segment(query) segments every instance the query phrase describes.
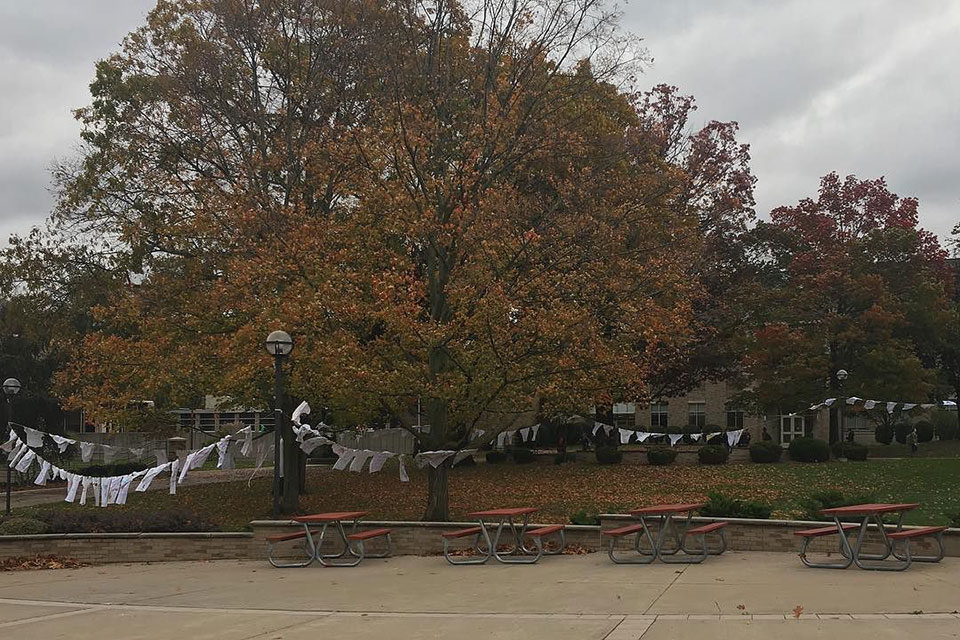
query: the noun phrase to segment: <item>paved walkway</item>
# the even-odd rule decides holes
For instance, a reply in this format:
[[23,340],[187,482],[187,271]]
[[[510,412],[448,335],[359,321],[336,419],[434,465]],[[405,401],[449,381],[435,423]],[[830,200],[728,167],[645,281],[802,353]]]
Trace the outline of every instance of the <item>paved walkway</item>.
[[[535,566],[450,567],[440,558],[404,557],[367,561],[356,569],[273,569],[264,563],[232,561],[103,566],[72,570],[0,573],[0,637],[149,640],[165,639],[296,640],[317,638],[399,640],[426,638],[556,640],[592,639],[617,640],[808,638],[902,638],[906,633],[922,639],[960,638],[960,560],[948,559],[938,565],[920,565],[900,574],[805,569],[792,554],[730,553],[695,566],[613,566],[603,554],[549,558]],[[801,605],[799,619],[792,612]]]

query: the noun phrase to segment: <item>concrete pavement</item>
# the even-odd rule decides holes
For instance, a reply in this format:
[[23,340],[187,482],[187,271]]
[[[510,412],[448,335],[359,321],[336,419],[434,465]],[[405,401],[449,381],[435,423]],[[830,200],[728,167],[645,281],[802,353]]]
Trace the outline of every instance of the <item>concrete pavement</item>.
[[276,570],[261,562],[220,561],[90,567],[74,570],[0,573],[0,637],[128,639],[190,638],[299,640],[328,634],[341,640],[430,638],[555,639],[656,640],[670,638],[802,638],[831,637],[883,639],[913,634],[920,638],[960,638],[960,560],[948,559],[937,565],[916,565],[905,573],[815,570],[803,567],[793,554],[729,553],[700,565],[615,566],[602,554],[546,558],[539,565],[451,567],[438,557],[402,557],[369,561],[354,569],[311,568]]

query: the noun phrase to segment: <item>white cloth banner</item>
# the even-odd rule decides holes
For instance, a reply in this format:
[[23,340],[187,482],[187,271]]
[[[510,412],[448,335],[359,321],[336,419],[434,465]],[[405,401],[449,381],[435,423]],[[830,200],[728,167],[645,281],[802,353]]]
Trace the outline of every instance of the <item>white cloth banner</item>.
[[637,433],[637,441],[638,443],[642,443],[646,441],[652,434],[648,432],[640,431],[638,432]]
[[91,460],[93,453],[95,444],[86,442],[80,442],[81,454],[81,458],[83,462],[88,462]]
[[702,433],[693,433],[689,434],[692,440],[696,442],[700,440]]
[[60,453],[64,453],[69,445],[76,445],[76,440],[57,435],[50,434],[50,436],[54,441],[57,445]]
[[398,457],[399,467],[399,473],[401,482],[409,482],[409,477],[405,467],[405,455],[401,455]]
[[627,444],[635,433],[636,432],[621,428],[619,429],[620,439],[620,444]]
[[873,410],[877,403],[875,400],[866,400],[864,404],[864,408],[867,410]]
[[376,453],[371,460],[369,467],[369,473],[379,472],[388,458],[393,457],[394,453],[382,451]]
[[101,445],[103,452],[103,460],[104,464],[109,464],[115,457],[120,450],[116,447],[105,445]]
[[217,469],[223,469],[228,457],[230,444],[233,436],[227,435],[216,443],[218,454]]
[[424,468],[427,464],[436,469],[448,459],[456,455],[457,451],[447,450],[435,451],[423,452],[415,456],[415,461],[419,467]]
[[359,473],[363,468],[368,459],[375,455],[374,451],[364,449],[356,452],[351,463],[350,468],[351,472]]
[[306,401],[302,401],[297,407],[294,411],[291,417],[292,422],[298,425],[301,423],[300,417],[306,414],[310,414],[310,406]]
[[169,491],[170,495],[175,495],[176,493],[178,481],[177,470],[179,464],[179,460],[175,458],[170,464],[170,468]]
[[858,402],[862,400],[863,399],[854,396],[852,397],[848,397],[846,400],[846,404],[849,405],[854,405]]
[[330,442],[327,438],[320,436],[310,438],[301,443],[300,447],[308,456],[318,447],[325,444],[329,444]]
[[245,456],[249,456],[252,450],[253,444],[253,432],[252,428],[248,427],[244,431],[244,437],[243,444],[240,451],[241,455]]
[[727,442],[729,447],[734,447],[739,441],[743,433],[743,429],[733,431],[728,431],[726,435],[727,435]]
[[34,482],[34,484],[42,486],[46,485],[51,466],[50,462],[43,460],[41,464],[40,472],[38,474]]
[[35,452],[28,448],[25,453],[20,459],[15,467],[14,467],[16,471],[21,472],[26,472],[32,463],[37,457]]
[[668,434],[670,445],[675,446],[683,437],[683,433],[679,434]]
[[917,404],[913,403],[905,403],[903,406],[902,410],[906,412],[907,411],[909,411],[918,406]]
[[23,427],[25,433],[27,445],[31,447],[42,447],[43,443],[43,432],[27,427]]
[[529,435],[530,431],[530,428],[523,428],[518,431],[523,442],[527,442],[528,440]]
[[352,461],[358,450],[343,448],[342,452],[338,454],[339,458],[333,467],[334,470],[341,471],[345,470]]
[[893,414],[898,403],[894,402],[887,402],[886,404],[886,408],[889,414]]
[[532,439],[536,440],[538,436],[538,432],[540,428],[540,423],[536,424],[531,427],[531,431]]
[[134,491],[143,492],[147,491],[149,487],[152,483],[156,476],[168,469],[169,469],[172,463],[168,463],[162,464],[147,470],[144,476]]

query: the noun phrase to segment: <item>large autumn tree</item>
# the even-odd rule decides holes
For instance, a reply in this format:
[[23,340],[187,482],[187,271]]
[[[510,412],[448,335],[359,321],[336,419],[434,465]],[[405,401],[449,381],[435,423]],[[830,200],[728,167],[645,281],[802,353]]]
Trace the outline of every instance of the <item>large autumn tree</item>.
[[[358,0],[162,1],[116,55],[98,64],[91,106],[78,111],[86,147],[80,159],[58,169],[61,197],[55,221],[111,242],[135,277],[96,309],[97,324],[60,378],[61,393],[93,414],[107,415],[130,399],[154,396],[176,403],[203,391],[254,403],[267,399],[270,370],[261,342],[270,329],[285,328],[296,340],[289,385],[293,394],[332,408],[348,421],[386,414],[401,416],[421,397],[430,431],[414,433],[422,449],[465,449],[532,418],[532,411],[645,395],[665,367],[663,353],[677,353],[695,334],[689,324],[700,285],[690,264],[703,253],[702,216],[696,212],[688,165],[709,161],[695,149],[680,163],[658,141],[642,99],[620,90],[643,56],[601,0],[495,0],[367,3]],[[430,468],[426,519],[446,520],[448,467]],[[288,482],[283,508],[296,509],[295,482]],[[295,469],[293,439],[287,430],[286,470]]]
[[938,333],[946,317],[950,277],[944,253],[933,234],[918,228],[918,200],[903,198],[891,193],[883,179],[866,180],[829,174],[822,179],[818,196],[772,210],[770,223],[760,223],[755,231],[763,286],[757,297],[755,332],[746,363],[753,382],[750,393],[755,404],[767,410],[799,411],[838,389],[837,370],[846,369],[850,375],[844,386],[845,395],[888,401],[922,402],[937,395],[936,349]]

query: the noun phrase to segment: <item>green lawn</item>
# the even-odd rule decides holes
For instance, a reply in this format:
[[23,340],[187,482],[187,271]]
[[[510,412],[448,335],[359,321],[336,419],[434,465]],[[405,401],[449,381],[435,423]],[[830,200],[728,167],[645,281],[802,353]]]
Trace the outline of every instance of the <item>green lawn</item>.
[[[917,452],[912,457],[960,457],[960,440],[949,440],[945,441],[935,441],[924,443],[919,443]],[[895,441],[889,445],[876,443],[869,445],[870,456],[877,458],[911,457],[909,446],[905,444],[901,445]]]
[[[717,491],[736,497],[762,501],[775,506],[774,517],[798,517],[803,500],[816,490],[837,489],[849,495],[871,494],[881,501],[922,503],[923,507],[907,515],[908,524],[945,524],[960,511],[960,492],[956,486],[960,473],[960,459],[916,458],[816,464],[783,463],[770,465],[732,464],[717,466],[675,465],[661,467],[633,464],[602,466],[587,461],[573,464],[487,465],[456,469],[451,473],[450,500],[454,519],[476,509],[513,505],[535,505],[543,509],[539,519],[566,522],[571,514],[583,509],[591,512],[622,511],[635,506],[704,498],[708,492]],[[398,481],[396,467],[388,466],[378,474],[338,472],[323,468],[310,469],[307,494],[300,499],[303,512],[355,509],[369,510],[373,519],[420,519],[425,500],[426,476],[422,471],[411,470],[409,484]],[[189,486],[180,488],[176,497],[161,491],[130,494],[128,506],[109,509],[161,509],[183,506],[227,529],[243,529],[251,519],[270,517],[270,479],[262,476],[251,482]],[[33,508],[78,509],[76,505],[60,503]]]

